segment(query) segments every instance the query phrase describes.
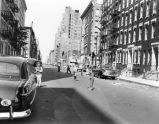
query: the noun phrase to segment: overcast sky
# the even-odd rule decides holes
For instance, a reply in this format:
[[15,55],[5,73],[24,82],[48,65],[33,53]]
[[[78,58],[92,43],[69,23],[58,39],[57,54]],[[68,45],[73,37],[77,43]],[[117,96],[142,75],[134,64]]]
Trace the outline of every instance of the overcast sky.
[[62,18],[62,12],[63,14],[65,10],[65,6],[71,6],[73,10],[74,9],[80,10],[80,13],[82,13],[87,6],[91,0],[26,0],[27,7],[26,18],[26,26],[31,26],[31,22],[33,21],[33,28],[35,32],[36,37],[39,41],[40,45],[40,49],[42,53],[43,59],[44,60],[46,60],[46,58],[49,54],[50,50],[54,49],[54,42],[55,34],[57,30],[59,25]]

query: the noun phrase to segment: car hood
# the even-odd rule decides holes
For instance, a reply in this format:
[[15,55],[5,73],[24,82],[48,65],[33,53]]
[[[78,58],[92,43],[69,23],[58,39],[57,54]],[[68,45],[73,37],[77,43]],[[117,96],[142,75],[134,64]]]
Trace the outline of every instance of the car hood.
[[20,81],[12,81],[8,80],[10,81],[4,80],[0,80],[0,97],[1,99],[5,99],[14,100],[14,99],[16,95],[16,90],[18,86],[20,83]]

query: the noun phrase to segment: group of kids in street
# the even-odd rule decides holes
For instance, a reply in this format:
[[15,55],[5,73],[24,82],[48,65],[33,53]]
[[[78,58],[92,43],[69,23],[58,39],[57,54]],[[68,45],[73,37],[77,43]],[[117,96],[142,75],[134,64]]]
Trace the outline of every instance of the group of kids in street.
[[[41,81],[43,69],[42,64],[40,61],[36,61],[34,65],[35,69],[34,69],[36,74],[37,82],[37,86],[40,87],[41,87],[41,85],[42,79]],[[89,72],[89,76],[90,84],[88,88],[90,89],[88,90],[93,90],[94,89],[93,84],[94,86],[94,77],[93,68],[92,67],[88,67]],[[77,67],[75,66],[73,70],[73,75],[75,82],[77,78]],[[69,65],[67,65],[67,72],[65,73],[70,73],[71,75],[71,69]],[[58,72],[60,72],[60,66],[58,66]],[[81,77],[83,74],[83,70],[81,70]]]
[[[93,68],[92,67],[88,67],[89,75],[90,84],[88,88],[90,89],[88,90],[94,90],[94,86],[93,88],[94,82],[94,77]],[[73,70],[73,75],[75,82],[77,78],[77,71],[78,73],[76,65]],[[67,65],[67,72],[65,73],[70,73],[71,75],[71,70],[69,65]],[[83,71],[81,68],[81,77],[83,75]]]

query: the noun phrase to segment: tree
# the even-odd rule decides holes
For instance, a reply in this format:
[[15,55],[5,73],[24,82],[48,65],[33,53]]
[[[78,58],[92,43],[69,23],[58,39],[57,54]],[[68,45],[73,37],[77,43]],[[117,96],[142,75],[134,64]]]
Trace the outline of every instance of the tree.
[[26,32],[25,28],[21,27],[17,27],[14,29],[14,33],[13,36],[11,40],[11,44],[12,46],[16,51],[18,55],[20,55],[21,49],[21,48],[27,44],[26,42],[27,36],[28,38],[27,31]]

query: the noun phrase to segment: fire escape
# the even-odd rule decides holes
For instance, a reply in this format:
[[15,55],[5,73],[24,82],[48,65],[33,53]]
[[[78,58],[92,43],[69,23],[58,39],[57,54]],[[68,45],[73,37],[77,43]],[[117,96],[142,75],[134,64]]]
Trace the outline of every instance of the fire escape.
[[[118,32],[119,31],[118,22],[120,18],[120,11],[118,11],[119,4],[121,4],[121,0],[117,0],[109,6],[107,7],[103,7],[103,17],[101,22],[102,26],[103,33],[102,31],[101,36],[101,43],[105,44],[104,47],[100,48],[102,49],[100,50],[105,52],[105,51],[109,52],[109,54],[108,63],[111,64],[114,62],[115,62],[116,50],[118,49],[118,45],[116,43],[118,35],[119,35]],[[107,30],[107,33],[104,32]],[[108,15],[108,19],[107,17]]]
[[15,20],[14,14],[19,12],[19,8],[18,7],[15,3],[14,0],[7,0],[5,1],[8,6],[8,9],[4,10],[1,11],[1,13],[3,25],[2,27],[4,27],[0,30],[0,34],[1,34],[3,38],[7,39],[11,39],[13,35],[14,31],[14,29],[18,26],[18,22],[19,21]]

